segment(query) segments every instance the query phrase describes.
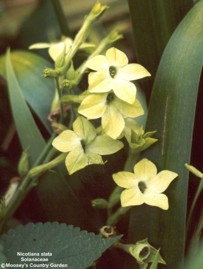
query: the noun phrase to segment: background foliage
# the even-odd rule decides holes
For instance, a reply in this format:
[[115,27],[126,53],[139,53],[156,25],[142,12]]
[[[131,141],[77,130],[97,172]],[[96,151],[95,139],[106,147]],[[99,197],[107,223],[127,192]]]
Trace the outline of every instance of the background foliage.
[[[89,38],[98,44],[109,29],[115,27],[124,33],[124,39],[117,45],[127,53],[131,60],[135,60],[146,67],[152,73],[152,78],[144,81],[140,85],[146,95],[149,108],[146,126],[147,130],[156,130],[159,142],[144,154],[155,162],[159,169],[167,168],[175,171],[179,174],[179,178],[168,193],[172,209],[166,213],[146,206],[131,211],[129,225],[126,217],[118,227],[119,232],[124,233],[128,232],[127,240],[131,243],[146,237],[158,248],[161,244],[161,253],[168,262],[167,269],[184,268],[183,262],[185,254],[189,248],[193,233],[201,214],[201,197],[194,213],[194,221],[190,224],[188,236],[186,239],[186,218],[197,184],[197,180],[193,178],[188,182],[189,176],[184,166],[191,158],[194,165],[202,169],[202,134],[203,130],[202,119],[202,86],[201,73],[203,58],[203,1],[181,0],[171,0],[167,1],[157,0],[151,1],[145,0],[139,1],[135,0],[123,1],[103,1],[112,6],[101,21],[96,25]],[[53,95],[53,84],[51,80],[46,80],[40,76],[44,68],[53,64],[48,62],[47,52],[39,53],[42,58],[33,53],[19,51],[13,52],[13,49],[26,49],[32,43],[57,39],[62,34],[73,36],[81,24],[81,19],[95,1],[87,1],[82,5],[77,5],[77,1],[69,2],[70,7],[65,0],[60,1],[36,1],[33,9],[13,35],[2,31],[1,54],[5,53],[7,46],[11,47],[11,54],[0,58],[1,83],[0,100],[1,123],[0,127],[1,143],[0,172],[2,195],[8,185],[11,178],[18,174],[17,165],[21,152],[20,143],[24,150],[28,150],[31,158],[30,166],[37,162],[39,155],[43,158],[43,153],[51,148],[45,148],[45,142],[49,137],[50,127],[47,117]],[[61,166],[57,172],[53,171],[44,174],[37,187],[32,190],[15,214],[10,225],[15,225],[16,221],[23,223],[41,221],[58,221],[77,226],[95,232],[104,224],[105,217],[103,213],[92,208],[89,201],[99,196],[108,197],[113,187],[111,175],[123,166],[127,156],[127,152],[123,151],[110,158],[104,167],[89,167],[76,175],[68,176]],[[113,254],[115,258],[110,260],[108,254],[100,264],[106,268],[129,268],[137,268],[133,260],[128,258],[117,261],[119,255],[119,251]],[[11,7],[7,5],[9,1],[2,5],[1,21],[5,20]],[[7,75],[8,91],[4,79]],[[153,225],[142,225],[151,222]]]

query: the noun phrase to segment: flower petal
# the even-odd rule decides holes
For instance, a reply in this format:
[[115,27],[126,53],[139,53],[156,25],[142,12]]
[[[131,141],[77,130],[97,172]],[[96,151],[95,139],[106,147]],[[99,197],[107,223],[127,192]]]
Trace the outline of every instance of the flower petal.
[[95,119],[100,118],[103,114],[106,108],[106,98],[107,94],[105,93],[103,94],[91,94],[86,97],[82,102],[78,109],[78,112],[83,115],[89,119]]
[[[111,91],[113,88],[113,81],[112,79],[107,77],[104,78],[104,74],[102,73],[99,74],[91,75],[89,81],[89,92],[94,93],[103,93]],[[95,72],[98,73],[100,72]],[[91,83],[90,81],[91,79]]]
[[52,45],[49,43],[36,43],[31,45],[30,44],[29,49],[41,49],[48,48]]
[[96,153],[100,155],[107,155],[112,154],[118,151],[123,147],[123,143],[120,141],[112,139],[111,137],[100,135],[101,136],[97,136],[93,142],[86,147],[86,151]]
[[138,64],[129,64],[118,70],[118,72],[117,76],[122,79],[131,81],[132,80],[137,80],[148,76],[152,76],[150,74],[142,65]]
[[77,134],[70,130],[66,130],[61,133],[54,139],[52,143],[53,147],[54,147],[58,150],[62,152],[67,152],[71,151],[77,147],[81,145],[80,139]]
[[102,128],[105,134],[106,134],[115,139],[120,135],[123,130],[125,126],[125,122],[122,116],[118,110],[111,105],[109,105],[106,109],[102,117]]
[[130,172],[124,171],[120,172],[119,172],[112,175],[112,176],[114,180],[117,185],[123,188],[135,188],[137,184],[137,182],[135,180],[134,174]]
[[81,116],[80,116],[74,121],[73,125],[73,129],[77,135],[82,139],[80,140],[84,140],[86,145],[91,142],[91,141],[95,139],[96,135],[96,130],[92,123],[91,124],[88,120]]
[[98,55],[90,59],[86,62],[86,66],[91,69],[97,71],[99,71],[101,69],[105,69],[109,67],[108,61],[107,60],[105,56],[103,55]]
[[128,103],[133,104],[135,101],[136,92],[137,90],[135,85],[131,82],[119,79],[117,79],[113,81],[112,89],[113,89],[116,96],[122,100]]
[[56,61],[59,56],[63,54],[63,51],[64,53],[66,49],[65,44],[64,42],[57,42],[59,43],[55,43],[51,44],[51,45],[48,51],[50,56],[53,60],[54,61]]
[[90,152],[88,152],[86,153],[88,160],[88,165],[95,164],[104,164],[102,157],[98,154]]
[[144,203],[145,203],[151,206],[156,206],[164,210],[167,210],[169,208],[168,197],[164,194],[155,194],[157,195],[151,194],[152,195],[148,194],[150,195],[144,195]]
[[156,167],[152,162],[145,158],[138,162],[134,167],[134,169],[135,177],[139,179],[139,181],[141,181],[146,182],[152,178],[152,179],[156,176],[157,172],[157,168]]
[[138,190],[134,188],[125,190],[121,193],[121,203],[122,207],[133,206],[135,206],[142,205],[144,202],[142,193]]
[[128,117],[136,117],[140,116],[144,114],[144,111],[140,103],[136,98],[135,101],[133,104],[130,104],[118,98],[115,98],[115,101],[113,103],[114,106],[120,111],[123,116]]
[[113,47],[109,49],[108,49],[106,53],[106,57],[110,65],[117,67],[118,65],[118,67],[122,67],[128,64],[128,59],[126,55],[126,54],[119,50],[114,47]]
[[77,171],[80,170],[88,165],[88,159],[86,155],[82,149],[82,148],[80,149],[71,151],[67,156],[65,162],[67,169],[70,175]]
[[152,180],[148,182],[148,187],[151,193],[152,192],[157,193],[161,193],[165,191],[173,180],[179,175],[171,171],[166,170],[162,170],[164,171],[159,172]]

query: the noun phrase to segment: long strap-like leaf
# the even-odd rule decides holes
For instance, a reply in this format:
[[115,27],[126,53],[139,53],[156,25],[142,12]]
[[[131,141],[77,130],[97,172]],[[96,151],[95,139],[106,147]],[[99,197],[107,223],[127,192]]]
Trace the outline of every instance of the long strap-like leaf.
[[160,141],[148,151],[145,156],[154,161],[157,165],[159,170],[165,169],[169,169],[178,173],[179,177],[172,184],[167,192],[169,199],[170,208],[167,212],[155,208],[144,206],[140,208],[135,208],[131,215],[129,236],[130,240],[142,239],[148,237],[150,243],[161,249],[161,253],[167,264],[167,269],[182,268],[185,244],[185,231],[186,211],[188,184],[188,174],[183,165],[190,160],[191,146],[196,103],[199,83],[203,60],[203,1],[199,1],[186,16],[172,36],[165,50],[158,69],[153,89],[149,110],[147,125],[147,130],[157,130],[157,135]]
[[139,63],[140,63],[146,67],[152,75],[152,79],[142,81],[143,85],[149,88],[151,87],[154,77],[156,73],[159,62],[164,49],[168,41],[176,27],[183,17],[192,6],[192,0],[169,0],[165,1],[161,0],[152,0],[154,1],[146,0],[128,0],[134,36],[136,57]]
[[12,65],[10,56],[10,52],[8,50],[6,57],[6,72],[10,102],[13,116],[18,134],[23,150],[28,150],[29,155],[31,164],[33,165],[39,156],[43,149],[45,145],[44,140],[38,128],[28,107],[26,103],[17,79]]

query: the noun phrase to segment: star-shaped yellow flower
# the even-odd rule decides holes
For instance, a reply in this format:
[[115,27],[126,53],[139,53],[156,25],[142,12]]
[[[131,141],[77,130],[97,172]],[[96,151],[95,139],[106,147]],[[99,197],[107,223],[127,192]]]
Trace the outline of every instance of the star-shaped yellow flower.
[[52,145],[58,150],[65,153],[66,152],[68,153],[65,162],[69,174],[72,174],[77,171],[89,165],[94,164],[103,164],[103,161],[101,155],[108,155],[116,152],[122,148],[124,144],[120,141],[116,140],[104,135],[97,136],[96,130],[94,126],[85,118],[80,116],[74,121],[73,126],[73,130],[66,130],[61,133],[53,140]]
[[109,92],[113,90],[116,96],[126,102],[133,104],[135,100],[136,92],[136,87],[131,81],[143,78],[144,77],[150,76],[150,73],[142,66],[138,64],[128,64],[128,59],[126,55],[121,51],[113,47],[106,51],[106,55],[98,55],[94,57],[87,61],[86,66],[91,69],[95,71],[90,73],[88,78],[89,86],[89,91],[93,93],[102,93]]
[[102,118],[102,128],[104,132],[111,137],[115,139],[119,137],[123,130],[125,126],[125,122],[124,117],[131,117],[135,118],[143,114],[144,111],[139,101],[136,98],[133,104],[130,104],[120,99],[112,92],[103,93],[90,94],[85,97],[78,109],[78,112],[89,119],[93,119]]
[[146,204],[158,207],[166,211],[169,207],[168,201],[168,197],[163,193],[168,187],[171,182],[179,175],[171,171],[167,170],[160,171],[157,175],[157,168],[152,162],[147,159],[143,159],[134,166],[134,173],[124,171],[113,174],[113,178],[117,185],[123,188],[127,189],[121,192],[121,204],[123,207]]

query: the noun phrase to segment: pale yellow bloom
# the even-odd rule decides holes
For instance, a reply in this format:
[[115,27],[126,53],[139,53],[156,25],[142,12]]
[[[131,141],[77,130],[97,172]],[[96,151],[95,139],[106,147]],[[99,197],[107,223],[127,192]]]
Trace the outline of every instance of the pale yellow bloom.
[[104,164],[103,160],[101,155],[107,155],[115,153],[123,147],[123,143],[121,141],[115,140],[107,136],[103,135],[98,136],[95,128],[88,120],[80,116],[74,121],[73,126],[73,130],[66,130],[61,133],[53,140],[52,145],[58,150],[65,153],[68,152],[65,162],[69,174],[72,174],[77,171],[89,165],[94,164]]
[[[61,40],[57,42],[45,43],[36,43],[30,46],[29,49],[43,49],[48,48],[48,52],[53,61],[55,62],[63,55],[65,56],[69,51],[70,50],[73,43],[73,41],[71,38],[67,37],[62,37],[62,39]],[[81,49],[91,48],[95,46],[93,44],[83,43],[80,48]]]
[[146,204],[153,206],[159,207],[164,210],[167,210],[169,207],[168,201],[168,197],[163,193],[168,187],[173,180],[179,175],[171,171],[167,170],[160,171],[157,175],[157,168],[152,162],[147,159],[143,159],[137,163],[134,167],[134,173],[124,171],[113,174],[113,178],[117,185],[123,188],[127,189],[121,192],[121,204],[123,207]]
[[133,104],[135,100],[136,94],[136,87],[131,81],[143,78],[151,74],[142,66],[138,64],[128,64],[128,59],[126,55],[121,51],[113,47],[106,51],[106,55],[98,55],[94,57],[87,61],[86,66],[91,69],[95,71],[90,73],[88,78],[89,86],[89,91],[93,93],[104,93],[109,92],[113,90],[116,96],[122,100],[131,104]]
[[136,98],[133,104],[130,104],[120,99],[112,92],[108,93],[109,92],[105,93],[90,94],[85,97],[78,109],[78,112],[83,115],[89,119],[93,119],[102,118],[102,128],[104,133],[115,139],[118,138],[124,129],[125,125],[125,117],[131,117],[135,118],[143,114],[144,112],[140,103]]

